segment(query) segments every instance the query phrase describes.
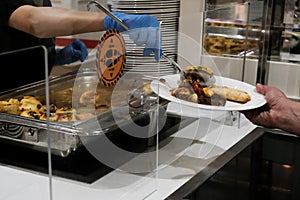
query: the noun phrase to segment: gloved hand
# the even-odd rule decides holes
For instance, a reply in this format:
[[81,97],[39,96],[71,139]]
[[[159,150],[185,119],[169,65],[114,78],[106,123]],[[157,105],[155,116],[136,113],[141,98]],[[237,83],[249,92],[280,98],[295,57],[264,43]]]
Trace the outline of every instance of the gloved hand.
[[85,45],[81,40],[77,39],[75,41],[63,48],[57,49],[56,50],[56,65],[62,65],[69,64],[76,61],[80,60],[81,62],[85,60],[88,55],[88,51],[86,46]]
[[[144,15],[127,14],[116,12],[112,13],[119,18],[123,22],[124,22],[129,29],[128,33],[131,40],[133,40],[136,44],[140,46],[145,43],[144,56],[149,56],[153,52],[155,55],[155,59],[158,61],[162,55],[161,42],[161,35],[159,27],[159,23],[156,17],[149,15]],[[121,32],[126,31],[120,24],[110,17],[106,16],[104,20],[103,24],[106,30],[115,29]]]

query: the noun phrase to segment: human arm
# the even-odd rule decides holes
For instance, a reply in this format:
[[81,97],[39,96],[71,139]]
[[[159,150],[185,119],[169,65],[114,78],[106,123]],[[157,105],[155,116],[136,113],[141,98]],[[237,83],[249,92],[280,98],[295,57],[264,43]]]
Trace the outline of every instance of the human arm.
[[282,91],[275,87],[265,85],[257,84],[256,88],[258,92],[264,95],[266,99],[267,103],[265,106],[252,110],[242,112],[247,118],[255,124],[270,128],[278,128],[292,133],[300,136],[300,103],[292,100],[288,98]]
[[57,7],[37,7],[26,5],[20,7],[13,12],[9,20],[9,25],[14,28],[19,30],[30,34],[40,38],[46,38],[71,35],[84,33],[91,32],[104,31],[103,20],[106,15],[104,13],[80,11],[76,10]]
[[[37,7],[26,5],[20,7],[13,12],[9,20],[9,25],[14,28],[40,38],[46,38],[71,35],[90,32],[104,31],[110,29],[116,29],[121,32],[126,30],[111,18],[104,13],[81,11],[57,7]],[[114,13],[127,25],[130,30],[129,33],[130,37],[137,45],[141,45],[145,44],[144,55],[148,57],[153,51],[157,61],[162,54],[161,49],[161,39],[159,29],[159,23],[155,17],[150,15],[139,15],[119,13]]]

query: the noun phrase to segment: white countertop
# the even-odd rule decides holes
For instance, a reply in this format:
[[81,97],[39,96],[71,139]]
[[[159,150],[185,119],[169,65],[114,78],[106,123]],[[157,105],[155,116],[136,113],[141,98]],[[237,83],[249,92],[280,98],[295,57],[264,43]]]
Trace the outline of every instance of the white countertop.
[[[157,170],[151,173],[145,173],[147,175],[126,173],[120,170],[115,170],[91,184],[82,183],[57,177],[50,178],[46,175],[20,169],[10,166],[0,166],[0,200],[44,200],[51,199],[49,190],[53,188],[52,197],[53,200],[75,200],[124,199],[128,199],[132,200],[137,199],[157,200],[164,199],[171,194],[209,164],[211,162],[235,144],[253,130],[257,127],[251,123],[241,115],[240,128],[235,125],[233,126],[222,125],[218,122],[213,122],[209,119],[205,118],[201,118],[174,134],[171,142],[158,151],[158,157],[157,161],[160,163]],[[183,150],[182,145],[191,144]],[[175,156],[168,150],[179,153]],[[50,188],[50,181],[52,184]]]

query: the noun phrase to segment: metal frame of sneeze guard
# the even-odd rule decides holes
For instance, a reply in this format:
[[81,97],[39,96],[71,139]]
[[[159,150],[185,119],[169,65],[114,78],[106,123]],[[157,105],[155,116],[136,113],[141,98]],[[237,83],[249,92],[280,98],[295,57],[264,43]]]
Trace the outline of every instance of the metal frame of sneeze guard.
[[[44,141],[42,139],[34,126],[28,126],[28,120],[19,118],[17,115],[3,112],[0,118],[1,129],[0,133],[1,145],[6,148],[4,159],[1,159],[1,172],[3,176],[4,172],[13,181],[7,182],[5,176],[0,180],[2,187],[1,196],[8,198],[17,198],[30,193],[22,192],[23,191],[29,191],[34,188],[38,188],[42,191],[46,191],[50,188],[49,192],[41,193],[36,194],[42,199],[52,199],[52,177],[51,154],[51,143],[49,138],[51,135],[48,130],[48,122],[44,123],[47,125],[43,127]],[[48,61],[48,51],[46,47],[41,45],[42,46],[35,46],[19,49],[12,51],[0,53],[0,57],[4,55],[9,57],[9,59],[21,60],[23,66],[15,66],[14,60],[9,63],[2,63],[3,67],[8,67],[16,70],[18,68],[22,67],[27,69],[29,73],[32,73],[30,69],[30,65],[35,65],[40,67],[41,72],[45,72],[45,78],[41,75],[40,79],[46,79],[44,80],[38,80],[39,83],[43,84],[43,89],[46,95],[46,106],[49,108],[49,79],[48,75],[49,70]],[[35,144],[38,143],[45,143],[45,154],[46,158],[39,162],[44,162],[46,167],[49,169],[44,172],[44,175],[49,177],[49,180],[45,179],[45,181],[39,182],[39,178],[33,185],[31,175],[36,173],[26,173],[34,169],[22,171],[22,164],[20,168],[17,162],[25,162],[20,160],[15,161],[15,154],[23,155],[21,151],[17,151],[19,147],[23,147],[27,142]],[[1,92],[1,101],[7,101],[6,97],[10,95],[11,93],[18,94],[24,89],[29,87],[33,87],[36,83],[30,81],[26,82],[19,82],[21,86],[16,86],[12,84],[16,88],[12,88]],[[23,190],[16,193],[12,192],[16,186],[17,182],[19,188],[20,186]],[[4,73],[4,75],[12,76],[11,81],[16,81],[12,74],[8,74]],[[47,110],[47,116],[49,116],[49,109]],[[23,151],[26,153],[32,156],[27,151]],[[33,57],[37,59],[33,62]],[[26,77],[23,73],[22,75]]]

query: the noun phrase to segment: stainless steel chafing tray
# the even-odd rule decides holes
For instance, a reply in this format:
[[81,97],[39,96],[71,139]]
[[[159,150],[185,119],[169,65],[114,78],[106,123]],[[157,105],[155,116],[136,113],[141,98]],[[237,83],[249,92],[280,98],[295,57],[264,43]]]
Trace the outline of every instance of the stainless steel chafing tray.
[[[109,107],[102,106],[98,109],[92,106],[82,108],[94,112],[93,116],[83,120],[78,120],[71,122],[56,122],[46,121],[24,117],[6,113],[0,113],[0,137],[1,139],[30,147],[39,151],[47,151],[48,147],[48,132],[50,136],[51,153],[65,157],[75,150],[81,145],[81,137],[86,137],[104,134],[111,131],[115,130],[120,126],[127,124],[133,116],[128,114],[128,105],[127,101],[128,93],[144,84],[135,77],[124,83],[120,80],[120,87],[117,91],[118,95],[114,95],[114,103]],[[49,84],[49,101],[59,107],[66,106],[78,109],[82,109],[79,104],[79,98],[82,93],[89,90],[97,90],[99,86],[99,79],[96,71],[86,70],[67,74],[50,79]],[[11,98],[19,98],[25,95],[36,96],[43,102],[45,99],[45,82],[39,82],[12,90],[0,94],[0,100],[7,100]],[[105,95],[112,95],[115,88],[103,88]],[[115,117],[119,118],[117,125],[115,122]],[[107,97],[110,101],[111,96]],[[103,98],[106,98],[103,93]],[[100,123],[101,128],[98,127]]]

